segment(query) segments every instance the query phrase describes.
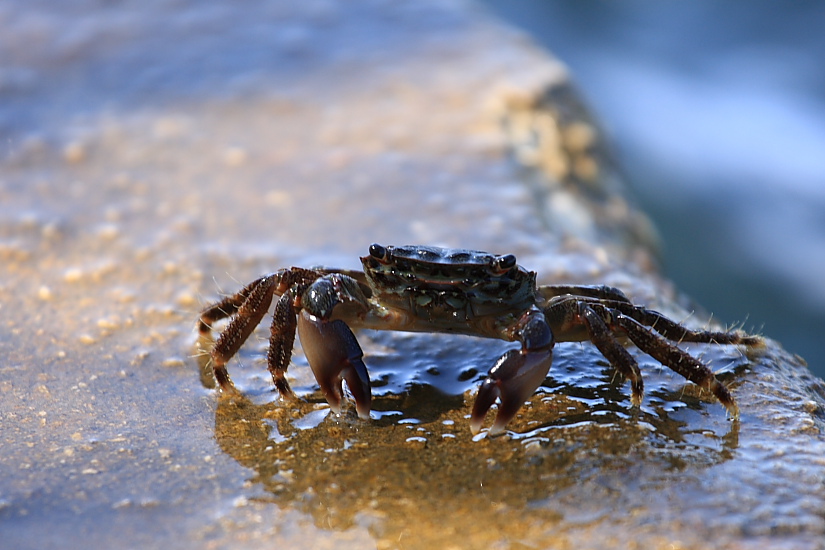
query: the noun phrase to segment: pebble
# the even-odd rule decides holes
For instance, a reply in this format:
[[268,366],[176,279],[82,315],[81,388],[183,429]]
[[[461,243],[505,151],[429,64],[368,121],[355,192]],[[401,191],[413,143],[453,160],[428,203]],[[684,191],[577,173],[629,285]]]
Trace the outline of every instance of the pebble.
[[198,300],[194,293],[187,291],[182,291],[177,295],[175,300],[178,305],[185,306],[193,306],[198,304]]
[[178,357],[171,357],[162,361],[162,366],[167,367],[179,367],[185,365],[184,360]]
[[97,340],[92,336],[87,333],[83,333],[85,334],[82,334],[78,337],[79,341],[83,344],[90,345],[96,343]]
[[97,324],[99,328],[112,330],[120,328],[121,324],[120,319],[116,316],[111,317],[103,318],[98,319]]

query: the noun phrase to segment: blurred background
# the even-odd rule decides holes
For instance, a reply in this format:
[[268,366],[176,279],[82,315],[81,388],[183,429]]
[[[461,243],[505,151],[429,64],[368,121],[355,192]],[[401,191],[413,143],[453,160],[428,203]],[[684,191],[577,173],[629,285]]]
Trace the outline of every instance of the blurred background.
[[490,10],[526,32],[564,61],[608,133],[636,199],[653,219],[662,237],[664,271],[677,285],[724,324],[737,324],[779,340],[788,350],[805,358],[814,374],[825,376],[825,97],[825,4],[811,1],[788,3],[761,0],[740,4],[703,0],[677,3],[529,0],[484,0]]

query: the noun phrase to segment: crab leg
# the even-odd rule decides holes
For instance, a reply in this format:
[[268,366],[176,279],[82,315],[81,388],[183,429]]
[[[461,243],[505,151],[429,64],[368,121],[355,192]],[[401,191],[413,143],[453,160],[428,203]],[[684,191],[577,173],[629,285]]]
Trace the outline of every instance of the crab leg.
[[474,435],[478,433],[487,412],[497,399],[501,402],[494,423],[490,429],[490,435],[496,435],[502,432],[509,421],[513,418],[529,396],[533,394],[536,389],[546,377],[552,361],[553,336],[542,312],[536,309],[531,309],[520,319],[515,339],[522,342],[522,350],[509,350],[492,367],[480,387],[474,404],[469,427]]
[[614,287],[602,285],[546,285],[537,288],[537,290],[540,296],[547,300],[558,297],[567,295],[579,297],[584,297],[620,302],[630,304],[631,302],[622,291]]
[[627,334],[631,341],[643,351],[664,365],[703,388],[711,391],[726,408],[734,419],[739,419],[739,409],[733,397],[725,385],[721,383],[710,369],[700,361],[681,349],[665,340],[660,336],[643,326],[639,322],[621,314],[616,319],[619,325]]
[[276,303],[271,326],[270,344],[267,356],[268,368],[272,376],[274,384],[282,397],[287,398],[295,397],[286,378],[286,372],[291,359],[294,343],[296,327],[296,313],[291,292],[285,292]]
[[[706,365],[666,339],[680,338],[684,341],[701,342],[737,343],[752,345],[762,340],[757,337],[743,337],[734,333],[692,331],[680,326],[654,311],[634,306],[625,308],[623,304],[612,303],[608,305],[594,302],[564,302],[557,305],[567,310],[575,306],[579,317],[584,324],[592,341],[609,362],[630,380],[632,389],[631,401],[632,405],[640,405],[643,386],[637,362],[612,335],[615,330],[622,331],[641,350],[690,381],[712,392],[734,418],[738,418],[739,412],[737,404],[727,388],[720,382]],[[651,324],[653,330],[643,326],[642,322]]]
[[667,339],[678,342],[689,342],[723,344],[737,344],[755,347],[764,346],[764,341],[761,337],[746,335],[739,332],[697,331],[689,329],[675,322],[656,311],[624,303],[611,303],[602,305],[617,310],[641,324],[650,327]]
[[355,400],[357,415],[363,419],[368,419],[371,405],[371,391],[368,372],[362,359],[363,353],[354,335],[347,325],[341,320],[328,321],[310,314],[304,309],[298,319],[298,332],[304,352],[324,395],[332,410],[337,414],[341,412],[342,390],[342,380],[346,381],[347,385]]
[[240,308],[252,292],[269,277],[265,276],[258,279],[247,285],[238,292],[233,295],[225,297],[224,299],[202,311],[199,320],[198,326],[200,334],[208,334],[212,329],[212,325],[216,322],[236,314]]
[[[631,382],[631,405],[640,406],[642,401],[644,391],[641,373],[636,360],[614,337],[606,320],[590,306],[584,302],[579,305],[581,319],[583,320],[592,342],[613,367],[620,371]],[[607,315],[607,311],[603,310],[603,315]]]
[[[237,314],[220,336],[211,352],[214,375],[222,390],[228,392],[237,392],[229,377],[226,367],[226,363],[240,348],[260,322],[270,306],[273,295],[280,281],[280,275],[274,274],[257,280],[229,299],[222,301],[219,305],[225,302],[230,305],[221,310],[216,306],[209,309],[201,315],[201,326],[209,326],[204,319],[211,322],[231,309],[231,305],[235,303],[239,297],[246,296],[237,310]],[[228,312],[225,316],[232,315]]]

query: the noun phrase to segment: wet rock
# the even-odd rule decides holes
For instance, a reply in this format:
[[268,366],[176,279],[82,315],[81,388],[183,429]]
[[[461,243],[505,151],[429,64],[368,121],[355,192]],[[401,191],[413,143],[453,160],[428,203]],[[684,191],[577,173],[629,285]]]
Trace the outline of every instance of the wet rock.
[[28,75],[14,86],[0,87],[0,128],[5,146],[0,173],[0,352],[0,524],[5,543],[15,548],[172,546],[184,548],[287,547],[418,548],[565,547],[816,548],[825,535],[824,384],[772,340],[759,355],[723,346],[688,346],[732,388],[743,414],[732,423],[719,403],[632,348],[644,371],[647,395],[640,409],[631,408],[628,389],[590,344],[559,344],[550,376],[500,438],[471,437],[467,419],[475,386],[507,344],[458,336],[361,332],[375,396],[371,421],[329,412],[298,348],[289,374],[301,401],[285,404],[274,396],[264,362],[268,332],[263,326],[228,366],[245,398],[219,397],[196,342],[195,321],[201,307],[259,275],[283,266],[324,264],[352,268],[371,242],[426,243],[512,252],[544,281],[610,284],[675,318],[703,328],[708,320],[687,315],[682,298],[656,273],[653,231],[626,197],[597,125],[590,119],[560,64],[470,4],[355,2],[262,3],[255,12],[219,2],[107,6],[80,1],[37,12],[21,3],[2,8],[4,51],[11,52],[8,74]]

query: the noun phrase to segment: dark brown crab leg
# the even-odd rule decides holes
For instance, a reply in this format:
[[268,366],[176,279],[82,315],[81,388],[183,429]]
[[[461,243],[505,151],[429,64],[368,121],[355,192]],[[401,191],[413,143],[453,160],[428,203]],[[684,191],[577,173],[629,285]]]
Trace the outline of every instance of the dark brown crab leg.
[[[679,325],[657,312],[627,303],[608,300],[591,300],[572,297],[558,301],[545,310],[553,328],[559,333],[570,332],[576,324],[581,323],[585,326],[590,339],[611,364],[631,381],[632,390],[631,403],[638,406],[641,402],[643,385],[637,362],[616,339],[615,334],[625,334],[639,349],[688,380],[712,392],[734,418],[738,418],[739,410],[732,395],[707,366],[668,340],[709,343],[740,344],[754,346],[762,345],[762,338],[732,333],[705,331],[693,331]],[[647,328],[648,323],[653,329]]]
[[[202,333],[204,326],[211,328],[211,323],[218,319],[232,315],[232,308],[236,315],[219,337],[211,353],[213,372],[218,383],[223,391],[233,393],[237,392],[228,375],[226,364],[237,352],[263,318],[270,306],[273,295],[278,287],[281,280],[280,274],[271,274],[255,281],[233,296],[206,310],[201,316],[199,325]],[[236,306],[237,302],[241,302],[241,306]]]
[[[629,301],[603,300],[593,297],[584,297],[577,295],[568,295],[554,299],[544,310],[548,323],[559,341],[590,340],[614,368],[631,382],[631,405],[638,406],[642,403],[644,388],[642,376],[636,360],[616,338],[614,331],[615,327],[609,308],[600,307],[602,303],[630,305]],[[595,287],[599,289],[615,290],[610,287]]]
[[667,341],[635,320],[620,313],[616,318],[616,322],[627,334],[631,341],[640,349],[661,363],[687,379],[705,389],[710,390],[725,407],[734,419],[739,419],[739,408],[727,387],[719,381],[709,367],[688,353]]
[[739,408],[729,391],[716,377],[708,366],[675,345],[667,341],[741,345],[757,348],[765,346],[763,338],[736,332],[706,331],[695,331],[676,323],[658,312],[630,304],[606,302],[592,305],[605,320],[623,331],[637,347],[667,367],[703,388],[711,391],[726,408],[734,419],[739,418]]
[[485,415],[498,398],[500,402],[498,412],[489,433],[495,435],[503,432],[506,425],[513,418],[524,403],[535,391],[546,377],[552,362],[553,335],[542,312],[534,308],[523,315],[516,330],[515,339],[522,343],[522,349],[508,351],[492,367],[480,387],[474,404],[470,422],[471,433],[477,434],[481,428]]
[[202,311],[199,320],[198,327],[200,334],[208,334],[212,329],[212,325],[216,322],[228,317],[235,315],[254,289],[264,282],[270,275],[255,280],[247,285],[238,292],[225,298]]
[[626,296],[622,291],[614,287],[603,285],[544,285],[537,288],[539,296],[547,300],[561,296],[582,297],[586,297],[601,300],[606,300],[631,304],[630,300]]
[[759,347],[764,346],[764,341],[761,337],[744,334],[736,331],[729,332],[713,331],[698,331],[689,329],[673,321],[657,311],[626,303],[603,301],[600,305],[619,312],[643,325],[651,328],[669,340],[677,342],[688,342],[722,344],[743,345],[753,347]]
[[631,405],[640,406],[642,402],[644,391],[643,379],[637,362],[624,346],[617,341],[606,321],[590,306],[585,303],[580,303],[579,308],[581,317],[590,336],[590,340],[615,369],[622,373],[631,382]]
[[255,280],[236,293],[205,309],[201,314],[198,325],[200,335],[205,336],[210,333],[215,322],[228,317],[234,317],[220,335],[211,352],[211,364],[214,376],[223,391],[237,393],[227,372],[226,364],[238,351],[264,317],[275,295],[281,296],[272,321],[268,365],[275,384],[281,395],[289,397],[293,395],[285,376],[291,354],[296,326],[294,296],[299,295],[319,275],[317,271],[299,268],[283,269]]
[[292,356],[297,324],[293,297],[291,291],[283,294],[276,303],[270,330],[270,344],[267,356],[267,364],[275,385],[280,395],[285,398],[293,398],[294,395],[285,375]]

